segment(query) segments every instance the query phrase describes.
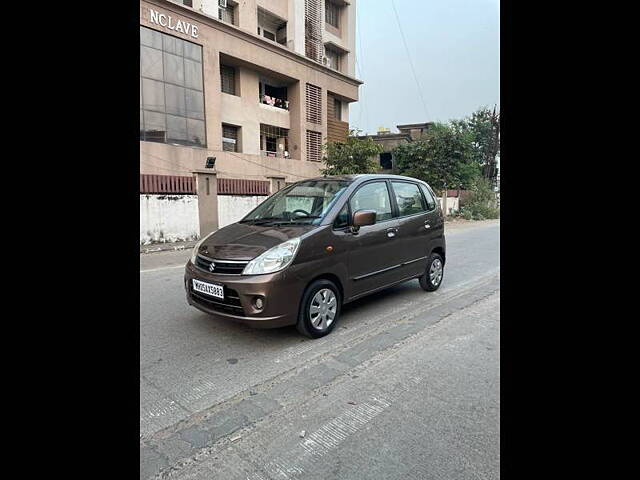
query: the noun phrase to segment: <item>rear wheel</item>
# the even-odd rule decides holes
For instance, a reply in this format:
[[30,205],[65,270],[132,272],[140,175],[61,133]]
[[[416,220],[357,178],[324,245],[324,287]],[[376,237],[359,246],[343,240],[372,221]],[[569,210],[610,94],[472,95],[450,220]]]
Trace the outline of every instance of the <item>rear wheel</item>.
[[419,278],[420,286],[426,291],[434,291],[438,289],[442,283],[444,272],[444,263],[440,254],[433,252],[430,256],[427,263],[427,267],[424,274]]
[[308,286],[303,296],[299,313],[298,321],[296,326],[299,332],[304,335],[311,338],[319,338],[328,334],[332,331],[336,324],[340,313],[341,303],[341,299],[339,291],[333,282],[323,279],[314,282]]

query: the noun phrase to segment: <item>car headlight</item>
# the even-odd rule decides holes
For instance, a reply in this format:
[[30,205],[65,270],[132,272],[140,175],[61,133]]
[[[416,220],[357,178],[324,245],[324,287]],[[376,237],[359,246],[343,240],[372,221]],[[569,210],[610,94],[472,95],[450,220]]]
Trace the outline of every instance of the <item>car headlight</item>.
[[206,235],[197,242],[194,247],[192,251],[191,258],[191,263],[195,265],[196,263],[196,258],[199,248],[201,245],[211,234],[207,234],[209,235]]
[[298,249],[300,242],[300,238],[298,237],[282,243],[268,250],[249,262],[243,270],[243,275],[263,274],[276,272],[285,268],[292,262]]

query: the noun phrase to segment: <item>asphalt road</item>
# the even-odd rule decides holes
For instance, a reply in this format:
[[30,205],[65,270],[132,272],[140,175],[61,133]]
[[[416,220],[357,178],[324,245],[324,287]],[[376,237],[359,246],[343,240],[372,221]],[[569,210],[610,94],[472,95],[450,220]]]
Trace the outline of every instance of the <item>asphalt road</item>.
[[301,337],[293,327],[274,330],[258,330],[213,318],[186,305],[182,283],[183,266],[190,252],[167,252],[141,255],[140,368],[140,435],[141,477],[229,479],[312,478],[324,479],[379,478],[499,478],[499,222],[447,230],[447,260],[444,283],[438,292],[425,293],[415,280],[346,306],[338,326],[331,335],[315,341]]

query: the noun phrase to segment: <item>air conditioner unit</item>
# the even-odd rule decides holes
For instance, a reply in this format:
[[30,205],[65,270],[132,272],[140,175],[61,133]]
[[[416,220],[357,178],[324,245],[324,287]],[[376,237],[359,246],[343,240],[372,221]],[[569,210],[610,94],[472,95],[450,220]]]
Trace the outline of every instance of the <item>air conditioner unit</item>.
[[227,8],[227,0],[218,0],[219,6],[223,8]]
[[327,56],[323,56],[322,59],[322,64],[326,66],[330,66],[330,60]]

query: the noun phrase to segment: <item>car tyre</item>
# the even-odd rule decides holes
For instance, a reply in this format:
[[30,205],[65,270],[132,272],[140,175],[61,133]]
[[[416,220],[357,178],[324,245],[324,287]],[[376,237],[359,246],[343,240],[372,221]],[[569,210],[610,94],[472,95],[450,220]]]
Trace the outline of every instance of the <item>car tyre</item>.
[[342,300],[339,290],[334,283],[329,280],[323,279],[312,282],[306,289],[301,302],[298,319],[296,327],[301,334],[311,338],[319,338],[329,334],[335,327],[338,321],[341,309]]
[[444,275],[444,262],[442,256],[436,252],[432,252],[428,260],[426,269],[422,276],[418,279],[423,290],[431,292],[437,290],[442,283]]

